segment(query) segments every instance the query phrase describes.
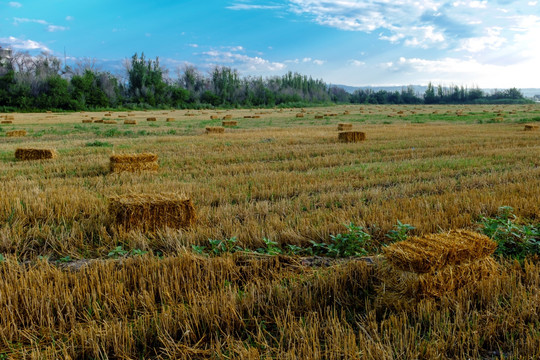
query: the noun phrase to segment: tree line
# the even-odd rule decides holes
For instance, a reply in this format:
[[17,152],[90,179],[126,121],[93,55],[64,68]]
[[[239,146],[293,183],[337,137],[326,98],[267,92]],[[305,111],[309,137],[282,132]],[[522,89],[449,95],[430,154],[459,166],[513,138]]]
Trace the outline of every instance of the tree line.
[[405,87],[400,91],[359,89],[350,94],[340,87],[328,85],[322,80],[291,72],[278,76],[264,78],[250,76],[242,77],[237,70],[224,66],[215,66],[206,75],[190,64],[178,69],[176,78],[169,77],[168,72],[160,65],[159,58],[147,59],[144,54],[135,54],[125,63],[126,77],[122,78],[98,69],[94,60],[82,59],[73,67],[63,65],[59,59],[49,54],[34,56],[21,52],[17,52],[0,64],[0,111],[65,110],[85,110],[115,108],[171,108],[246,107],[302,106],[313,104],[348,103],[359,104],[444,104],[479,103],[516,103],[527,102],[520,91],[514,88],[488,94],[477,88],[469,89],[456,86],[446,87],[429,85],[424,94],[417,94],[412,86]]

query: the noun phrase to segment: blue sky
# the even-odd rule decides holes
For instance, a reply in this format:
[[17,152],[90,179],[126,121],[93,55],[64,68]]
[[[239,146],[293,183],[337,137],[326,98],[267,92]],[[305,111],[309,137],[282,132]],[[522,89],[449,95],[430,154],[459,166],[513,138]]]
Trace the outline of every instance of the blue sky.
[[20,0],[16,1],[0,1],[0,46],[36,54],[45,50],[63,59],[65,49],[69,63],[81,58],[95,58],[103,69],[121,72],[123,60],[143,51],[148,58],[159,56],[161,63],[169,69],[171,78],[186,64],[192,64],[205,73],[214,65],[224,65],[238,69],[243,75],[270,76],[295,71],[323,79],[328,83],[358,86],[365,85],[387,85],[426,84],[431,81],[437,84],[506,88],[540,87],[540,0],[459,1],[371,0],[280,0],[270,1],[248,0],[114,1],[92,0],[85,2],[62,0]]

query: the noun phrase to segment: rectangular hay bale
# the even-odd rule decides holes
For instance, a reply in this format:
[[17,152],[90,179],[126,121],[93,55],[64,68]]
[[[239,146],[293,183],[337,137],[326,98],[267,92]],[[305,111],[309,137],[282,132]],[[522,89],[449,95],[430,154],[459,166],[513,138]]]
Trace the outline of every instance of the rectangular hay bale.
[[25,130],[12,130],[14,131],[10,131],[6,132],[6,136],[9,137],[23,137],[27,135],[27,131]]
[[157,118],[155,117],[149,117],[145,120],[150,121],[157,121]]
[[155,171],[159,170],[158,159],[158,155],[151,153],[143,153],[139,154],[126,154],[110,155],[110,171],[114,173],[125,172],[132,172]]
[[367,138],[364,132],[356,131],[344,131],[338,133],[338,140],[342,142],[358,142],[363,141]]
[[33,160],[48,159],[52,159],[57,156],[57,152],[53,149],[44,149],[22,148],[17,148],[15,152],[15,158],[21,160]]
[[124,119],[124,124],[135,125],[137,124],[137,121],[135,120],[126,119],[125,121]]
[[92,120],[88,119],[84,119],[83,118],[82,123],[92,123]]
[[338,123],[338,131],[351,130],[352,130],[353,126],[351,123]]
[[3,120],[2,119],[1,124],[11,124],[14,122],[11,120]]
[[213,133],[224,133],[225,131],[224,127],[218,126],[207,126],[205,129],[206,134]]
[[177,229],[187,228],[193,225],[196,219],[194,207],[190,199],[182,195],[176,194],[167,194],[133,194],[110,197],[108,207],[109,215],[115,224],[119,228],[126,231],[133,229],[141,229],[145,231],[154,231],[167,227]]
[[222,126],[237,126],[238,124],[238,122],[233,120],[229,120],[227,121],[222,121]]
[[539,126],[534,124],[526,124],[524,127],[524,131],[529,131],[538,130],[539,128]]

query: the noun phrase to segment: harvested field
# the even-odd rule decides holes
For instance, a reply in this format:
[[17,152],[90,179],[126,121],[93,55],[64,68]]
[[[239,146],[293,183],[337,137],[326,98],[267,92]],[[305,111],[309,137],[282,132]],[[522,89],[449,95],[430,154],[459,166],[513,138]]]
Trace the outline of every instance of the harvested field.
[[[198,110],[188,117],[185,110],[175,112],[176,122],[146,122],[147,117],[165,118],[163,110],[129,113],[138,123],[137,127],[81,124],[81,113],[58,114],[55,118],[45,118],[44,114],[16,114],[17,127],[27,129],[28,137],[4,138],[15,125],[1,125],[0,140],[0,281],[0,357],[48,359],[69,358],[104,358],[359,359],[449,359],[540,358],[540,342],[536,324],[540,323],[540,265],[535,257],[518,263],[493,257],[491,243],[478,233],[480,217],[496,217],[501,206],[512,206],[517,218],[540,221],[540,131],[524,131],[524,124],[538,125],[540,106],[397,106],[350,106],[312,109],[266,109],[261,119],[250,118],[254,109],[233,109],[226,113],[240,120],[236,129],[213,136],[201,136],[203,128],[220,125],[225,112],[216,120]],[[331,236],[348,235],[346,223],[364,227],[374,251],[384,255],[335,259],[292,254],[297,247],[313,249],[312,243],[334,244]],[[135,155],[150,152],[159,154],[159,173],[150,172],[110,174],[111,154]],[[336,142],[336,124],[344,122],[368,134],[369,140],[361,144]],[[59,150],[55,161],[14,161],[15,148]],[[390,245],[389,232],[396,229],[397,221],[415,226],[406,242]],[[332,118],[314,119],[315,113],[339,114]],[[505,121],[492,122],[501,109]],[[158,162],[155,154],[142,162]]]

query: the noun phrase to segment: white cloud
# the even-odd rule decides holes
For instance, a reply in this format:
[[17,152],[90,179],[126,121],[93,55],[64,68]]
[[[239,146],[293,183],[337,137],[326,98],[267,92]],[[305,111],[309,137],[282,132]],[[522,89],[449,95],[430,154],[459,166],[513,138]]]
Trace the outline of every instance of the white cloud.
[[311,58],[307,57],[306,57],[302,59],[302,62],[307,63],[305,62],[310,62],[313,60]]
[[48,25],[48,22],[44,20],[40,19],[36,19],[20,18],[17,17],[13,18],[15,26],[16,25],[18,25],[22,23],[35,23],[43,25]]
[[230,6],[225,7],[230,10],[274,10],[283,8],[281,6],[273,5],[261,5],[241,4],[234,4]]
[[68,29],[67,27],[54,25],[48,25],[47,27],[47,31],[50,32],[64,31]]
[[452,3],[453,6],[456,7],[461,7],[459,6],[473,8],[482,9],[486,8],[488,2],[484,0],[485,1],[457,1]]
[[10,47],[14,49],[21,50],[40,50],[46,52],[51,52],[49,48],[43,44],[36,41],[30,40],[21,39],[11,36],[7,38],[0,38],[0,43],[6,44]]
[[68,21],[73,21],[74,19],[74,17],[72,16],[66,16],[65,20]]
[[[244,54],[240,54],[233,51],[224,51],[213,50],[202,53],[207,57],[208,65],[221,65],[225,64],[236,68],[241,72],[273,72],[282,70],[287,66],[283,63],[270,61],[258,56],[252,57]],[[241,47],[235,47],[238,48],[244,49]]]
[[22,6],[22,4],[21,3],[12,1],[13,2],[9,2],[8,4],[10,7],[17,8],[21,8]]
[[316,65],[322,66],[320,65],[322,65],[327,61],[316,59],[314,61],[313,59],[313,63]]
[[348,61],[348,64],[353,66],[360,67],[366,65],[366,63],[362,61],[354,59],[352,59]]
[[493,27],[485,29],[487,34],[485,36],[470,38],[462,40],[461,47],[456,50],[463,50],[467,51],[471,53],[477,53],[483,51],[487,49],[494,50],[501,48],[507,41],[505,37],[501,36],[501,32],[502,28],[498,27]]
[[528,4],[530,6],[536,6],[538,3],[538,1],[529,1]]
[[200,46],[198,44],[192,43],[193,44],[188,44],[189,47],[197,48]]

